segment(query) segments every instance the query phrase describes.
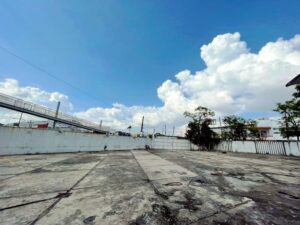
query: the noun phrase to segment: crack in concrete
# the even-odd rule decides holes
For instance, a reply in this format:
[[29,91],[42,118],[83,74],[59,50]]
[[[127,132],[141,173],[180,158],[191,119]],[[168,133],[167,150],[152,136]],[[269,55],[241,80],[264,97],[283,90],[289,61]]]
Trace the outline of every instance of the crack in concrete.
[[[37,223],[37,222],[51,211],[51,210],[65,197],[61,196],[59,198],[46,209],[33,221],[28,225],[33,225]],[[76,186],[92,172],[100,163],[104,161],[104,159],[108,156],[104,156],[106,157],[101,158],[98,163],[94,166],[83,176],[76,182],[75,183],[71,188],[66,191],[66,194],[69,193],[69,195],[74,188]]]
[[[79,158],[82,155],[78,155],[74,156],[67,156],[64,159],[49,163],[42,166],[36,167],[30,167],[33,168],[29,170],[24,172],[13,174],[0,174],[3,175],[8,175],[13,177],[11,177],[5,178],[1,180],[1,181],[13,178],[27,173],[31,173],[35,171],[36,170],[40,170],[44,168],[45,167],[52,166],[50,165],[55,165],[67,160],[70,160]],[[67,152],[59,152],[55,153],[48,153],[45,155],[68,154],[82,154],[82,152],[69,153]],[[17,155],[1,155],[1,157],[14,156],[19,156]],[[100,153],[98,152],[91,151],[89,152],[85,152],[88,153]],[[0,167],[6,167],[8,166],[4,166],[0,165]],[[17,166],[9,166],[12,167],[20,167],[16,165]],[[78,169],[81,170],[89,170],[87,169]],[[52,171],[55,172],[61,172],[59,171]],[[33,154],[31,155],[36,155],[34,154]],[[105,155],[104,159],[106,157]],[[26,161],[26,159],[23,160]],[[101,153],[104,155],[102,152]],[[28,156],[30,156],[29,154]],[[49,172],[51,172],[50,170]]]
[[191,225],[195,224],[202,220],[207,219],[221,213],[225,213],[229,211],[230,210],[235,209],[239,207],[249,203],[253,201],[251,200],[247,200],[247,201],[240,203],[237,204],[232,206],[233,207],[229,207],[223,210],[219,210],[215,212],[210,214],[210,215],[205,216],[198,219],[197,220],[187,224]]
[[34,194],[30,194],[18,195],[9,196],[5,197],[1,197],[0,200],[7,199],[16,198],[29,197],[37,195],[47,194],[51,194],[62,193],[66,192],[68,190],[58,190],[54,191],[47,191]]
[[285,183],[278,180],[268,175],[267,173],[261,172],[260,174],[269,179],[273,182],[280,184],[285,185]]
[[[45,167],[50,166],[57,163],[58,162],[60,162],[65,160],[67,159],[62,159],[64,160],[61,160],[54,162],[49,163],[40,167],[33,168],[32,170],[24,171],[26,172],[19,173],[12,175],[12,177],[5,178],[0,181],[2,181],[17,177],[24,174],[31,173],[37,170],[41,170]],[[75,156],[75,157],[66,158],[68,159],[72,158],[76,158],[79,156]],[[6,175],[5,173],[4,175]]]
[[37,200],[36,201],[28,202],[21,204],[16,205],[3,208],[0,208],[0,211],[2,211],[10,209],[24,206],[28,205],[42,202],[51,200],[59,198],[65,198],[70,196],[72,194],[70,193],[58,193],[56,196],[49,198]]

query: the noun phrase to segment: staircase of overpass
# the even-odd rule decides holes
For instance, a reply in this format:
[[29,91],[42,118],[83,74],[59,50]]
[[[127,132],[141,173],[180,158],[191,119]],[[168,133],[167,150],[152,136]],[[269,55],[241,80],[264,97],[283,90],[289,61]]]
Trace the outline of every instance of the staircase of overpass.
[[99,125],[93,122],[76,117],[51,109],[41,105],[36,104],[11,96],[1,93],[0,94],[0,107],[1,107],[13,110],[32,115],[50,120],[60,123],[70,125],[76,127],[81,128],[92,131],[97,133],[106,134],[108,131],[103,130]]

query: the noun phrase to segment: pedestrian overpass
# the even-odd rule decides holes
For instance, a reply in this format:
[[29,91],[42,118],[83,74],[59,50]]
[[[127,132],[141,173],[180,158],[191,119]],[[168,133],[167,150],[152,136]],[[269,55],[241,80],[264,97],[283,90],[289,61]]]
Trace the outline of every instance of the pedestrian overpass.
[[1,93],[0,94],[0,107],[24,113],[43,118],[54,121],[54,123],[60,123],[70,125],[76,127],[81,128],[92,131],[96,133],[106,134],[107,132],[102,129],[98,124],[82,119],[63,113],[62,113],[57,110],[59,109],[55,110],[36,104],[11,96]]

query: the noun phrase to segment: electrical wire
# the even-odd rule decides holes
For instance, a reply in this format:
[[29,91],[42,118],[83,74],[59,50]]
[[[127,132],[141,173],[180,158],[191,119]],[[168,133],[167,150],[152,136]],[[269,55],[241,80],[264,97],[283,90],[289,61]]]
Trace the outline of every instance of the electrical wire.
[[45,74],[50,77],[59,81],[79,92],[80,92],[85,95],[91,98],[92,98],[98,102],[99,102],[99,99],[96,97],[92,95],[91,95],[86,91],[81,89],[66,81],[56,76],[52,73],[49,72],[43,68],[31,62],[23,57],[20,56],[4,47],[0,45],[0,49],[5,52],[11,55],[28,65]]

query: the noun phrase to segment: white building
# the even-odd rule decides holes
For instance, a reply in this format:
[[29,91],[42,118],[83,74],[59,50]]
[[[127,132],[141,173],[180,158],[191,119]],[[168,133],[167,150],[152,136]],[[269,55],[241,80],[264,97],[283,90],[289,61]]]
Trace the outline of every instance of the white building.
[[[280,128],[280,123],[281,119],[279,118],[259,118],[254,120],[257,122],[257,126],[259,130],[260,134],[260,138],[264,140],[286,140],[286,138],[283,138],[280,133],[279,126]],[[221,135],[222,131],[229,129],[222,123],[224,122],[220,122],[212,125],[211,127],[214,131],[220,135]],[[292,140],[296,140],[296,137],[293,137],[289,139]]]

